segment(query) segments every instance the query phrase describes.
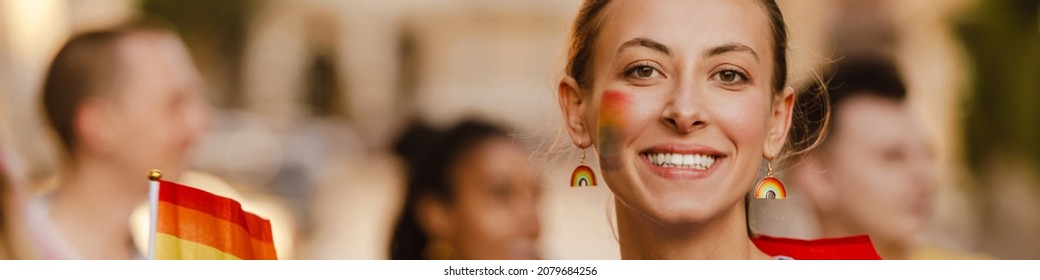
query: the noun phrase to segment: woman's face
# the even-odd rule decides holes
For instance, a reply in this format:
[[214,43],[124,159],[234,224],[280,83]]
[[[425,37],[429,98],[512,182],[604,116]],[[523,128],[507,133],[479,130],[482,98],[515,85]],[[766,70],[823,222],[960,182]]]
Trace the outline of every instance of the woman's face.
[[708,0],[697,1],[615,1],[606,8],[601,29],[594,46],[592,65],[593,78],[590,88],[578,88],[572,78],[565,78],[561,85],[561,102],[566,112],[569,129],[574,142],[579,145],[592,144],[598,152],[602,175],[613,192],[624,205],[660,223],[668,224],[695,223],[710,219],[726,209],[742,206],[740,202],[755,180],[763,157],[770,158],[781,150],[789,123],[794,90],[786,89],[780,99],[775,99],[771,88],[774,63],[771,26],[763,6],[755,1]]
[[451,207],[453,234],[452,239],[457,259],[539,259],[537,243],[540,231],[540,224],[538,216],[538,203],[539,186],[534,172],[529,163],[525,152],[507,139],[496,139],[485,141],[460,160],[451,171],[454,184],[455,198]]

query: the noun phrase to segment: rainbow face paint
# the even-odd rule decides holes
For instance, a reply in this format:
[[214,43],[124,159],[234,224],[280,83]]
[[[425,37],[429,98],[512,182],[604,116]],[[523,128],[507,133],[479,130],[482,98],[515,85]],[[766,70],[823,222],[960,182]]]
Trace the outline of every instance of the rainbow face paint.
[[769,176],[762,179],[759,183],[755,189],[753,196],[757,199],[787,199],[786,190],[782,183],[777,179],[773,177]]
[[601,166],[603,169],[614,170],[621,168],[621,163],[620,154],[624,137],[624,132],[627,125],[626,119],[628,108],[630,104],[629,95],[619,91],[607,90],[602,95],[599,118],[599,139],[600,143],[599,152],[601,156]]

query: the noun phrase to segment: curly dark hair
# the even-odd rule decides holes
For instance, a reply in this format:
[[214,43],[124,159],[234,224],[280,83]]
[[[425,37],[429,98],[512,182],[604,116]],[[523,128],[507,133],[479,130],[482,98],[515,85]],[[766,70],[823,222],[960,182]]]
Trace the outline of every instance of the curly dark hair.
[[405,200],[394,230],[389,249],[391,259],[400,260],[408,260],[425,259],[423,253],[429,241],[428,236],[421,228],[416,213],[416,204],[422,196],[432,197],[449,203],[454,200],[453,178],[450,171],[460,160],[474,151],[482,143],[492,139],[510,137],[503,129],[491,124],[474,120],[466,120],[442,133],[422,123],[414,123],[398,141],[395,146],[396,152],[407,160],[408,180]]

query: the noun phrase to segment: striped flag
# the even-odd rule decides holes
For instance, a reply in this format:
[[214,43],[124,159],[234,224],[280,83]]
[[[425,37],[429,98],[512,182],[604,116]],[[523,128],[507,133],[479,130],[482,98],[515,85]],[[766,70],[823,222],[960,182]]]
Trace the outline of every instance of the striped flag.
[[242,210],[240,202],[191,187],[161,180],[161,174],[154,170],[150,175],[150,189],[151,233],[149,243],[149,259],[277,259],[269,221],[253,214]]

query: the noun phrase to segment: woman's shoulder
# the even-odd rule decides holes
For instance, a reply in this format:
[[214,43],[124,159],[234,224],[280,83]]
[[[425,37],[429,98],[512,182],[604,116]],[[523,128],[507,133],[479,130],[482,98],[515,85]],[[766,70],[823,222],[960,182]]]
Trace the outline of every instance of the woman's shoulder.
[[752,239],[753,243],[763,252],[778,259],[821,260],[881,260],[868,236],[862,235],[845,237],[808,240],[785,238],[760,235]]

